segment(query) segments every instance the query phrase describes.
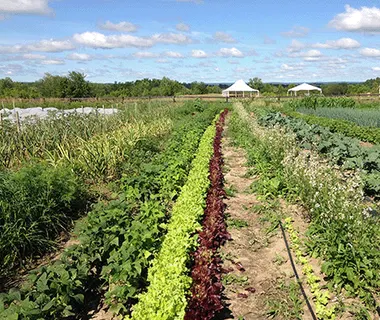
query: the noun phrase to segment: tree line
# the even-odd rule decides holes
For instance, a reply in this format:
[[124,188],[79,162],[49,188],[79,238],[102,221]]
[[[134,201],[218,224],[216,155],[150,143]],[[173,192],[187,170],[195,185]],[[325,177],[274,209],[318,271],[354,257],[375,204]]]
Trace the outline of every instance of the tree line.
[[[211,85],[200,82],[183,83],[164,77],[161,79],[147,79],[125,82],[103,83],[95,83],[87,81],[85,74],[73,71],[66,76],[53,75],[48,73],[41,79],[37,81],[28,83],[22,82],[17,82],[8,77],[0,80],[0,98],[75,98],[98,97],[127,97],[150,96],[167,96],[199,94],[221,94],[222,90],[229,86],[225,84]],[[325,95],[349,95],[373,93],[379,93],[380,78],[370,79],[362,83],[331,83],[319,84]],[[260,78],[256,77],[248,80],[248,85],[256,89],[260,90],[260,94],[266,96],[283,96],[287,94],[288,89],[294,87],[294,84],[283,85],[279,84],[263,83]]]

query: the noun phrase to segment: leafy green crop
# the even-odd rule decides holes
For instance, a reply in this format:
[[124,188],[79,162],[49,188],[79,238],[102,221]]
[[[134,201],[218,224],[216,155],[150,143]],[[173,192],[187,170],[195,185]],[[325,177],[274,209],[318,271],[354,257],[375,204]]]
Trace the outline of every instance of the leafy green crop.
[[[312,125],[312,124],[321,126],[326,127],[333,132],[340,133],[350,137],[369,142],[377,144],[380,144],[380,128],[372,127],[365,127],[361,126],[349,121],[340,119],[335,119],[325,118],[313,115],[306,115],[301,113],[295,112],[284,112],[288,115],[292,117],[301,119]],[[379,114],[379,120],[380,118],[380,112]],[[375,117],[375,121],[377,121]]]
[[106,301],[115,313],[127,314],[131,304],[146,285],[147,269],[160,246],[172,204],[186,179],[200,139],[205,129],[220,109],[220,105],[212,105],[201,113],[195,113],[189,108],[186,116],[181,120],[182,126],[175,126],[173,135],[163,153],[156,155],[148,165],[142,164],[134,176],[125,177],[121,182],[121,191],[117,199],[106,204],[98,204],[89,214],[80,231],[80,244],[69,248],[63,254],[61,260],[30,275],[29,279],[19,291],[13,289],[9,293],[0,295],[0,318],[5,319],[54,319],[80,314],[94,296],[99,296],[104,289],[106,293]]
[[185,308],[187,303],[186,296],[191,284],[191,279],[188,274],[189,251],[193,250],[196,245],[196,239],[193,234],[201,227],[199,221],[203,214],[203,210],[205,205],[205,196],[210,182],[208,178],[209,172],[209,162],[213,152],[212,144],[215,133],[215,125],[213,124],[206,131],[201,140],[197,154],[187,180],[173,208],[172,216],[168,226],[168,231],[159,253],[152,263],[152,267],[148,270],[148,280],[150,284],[146,293],[140,294],[138,304],[133,307],[132,319],[183,319],[185,314]]
[[380,182],[380,146],[375,146],[371,148],[361,146],[360,141],[356,139],[350,138],[338,133],[334,133],[324,127],[316,125],[310,125],[303,120],[284,116],[279,113],[269,113],[259,119],[260,123],[267,126],[280,125],[285,126],[290,130],[295,133],[297,139],[301,142],[301,146],[306,149],[315,148],[319,153],[324,154],[337,164],[342,166],[346,169],[361,169],[364,175],[365,191],[370,195],[379,196]]
[[55,168],[43,163],[26,166],[16,172],[0,172],[0,272],[4,276],[16,266],[23,265],[25,259],[37,254],[42,254],[56,246],[54,240],[61,232],[66,230],[71,226],[72,220],[77,217],[86,207],[86,194],[83,183],[67,168],[59,167]]

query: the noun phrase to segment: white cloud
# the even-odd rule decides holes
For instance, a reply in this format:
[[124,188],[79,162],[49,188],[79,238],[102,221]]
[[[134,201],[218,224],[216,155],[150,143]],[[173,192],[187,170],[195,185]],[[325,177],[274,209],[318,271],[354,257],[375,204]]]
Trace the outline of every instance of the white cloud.
[[235,43],[237,42],[230,34],[223,32],[218,31],[220,32],[215,32],[213,36],[213,40],[217,42],[231,43]]
[[281,70],[284,71],[292,71],[303,70],[304,68],[304,63],[297,63],[299,64],[290,65],[286,64],[282,64],[281,66]]
[[350,5],[345,5],[345,12],[337,15],[329,22],[329,26],[339,30],[355,32],[380,32],[380,9],[376,7],[368,8],[370,7],[362,7],[359,9],[352,8]]
[[46,56],[38,54],[24,54],[22,57],[27,60],[42,60],[46,59]]
[[70,40],[65,40],[61,41],[52,39],[50,40],[42,40],[38,42],[25,45],[2,46],[0,46],[0,53],[12,53],[33,52],[60,52],[74,49],[74,45],[72,44]]
[[207,58],[208,56],[206,52],[202,50],[192,50],[191,56],[195,58]]
[[49,60],[45,60],[41,61],[41,64],[48,65],[61,65],[65,63],[63,60],[57,59],[51,59]]
[[183,23],[179,23],[176,26],[176,28],[178,31],[182,31],[186,32],[190,30],[190,26],[187,24]]
[[74,49],[74,47],[70,40],[58,41],[60,40],[54,40],[50,39],[52,40],[43,40],[34,44],[31,44],[27,46],[26,45],[27,51],[50,52],[60,52]]
[[362,56],[371,57],[380,57],[380,51],[379,49],[371,48],[363,48],[363,49],[359,51]]
[[188,35],[173,33],[170,33],[166,34],[155,34],[151,36],[151,40],[155,43],[175,44],[185,44],[192,43],[192,39],[187,36]]
[[164,56],[172,58],[182,58],[184,57],[181,53],[172,51],[169,51],[165,52]]
[[305,27],[299,26],[295,26],[294,28],[289,31],[280,33],[285,37],[296,38],[304,37],[309,33],[309,29]]
[[43,15],[52,13],[52,9],[48,5],[48,0],[0,0],[0,13],[17,14],[34,14]]
[[359,42],[353,39],[349,38],[340,38],[342,39],[334,40],[329,40],[324,43],[317,43],[313,45],[311,46],[315,48],[328,49],[351,49],[358,48],[361,46]]
[[113,23],[109,21],[107,21],[103,24],[98,25],[101,29],[114,31],[127,32],[136,32],[138,28],[138,26],[130,22],[124,21],[117,23]]
[[139,58],[157,58],[159,55],[156,53],[144,51],[140,51],[142,52],[137,52],[133,54],[134,57]]
[[89,47],[95,48],[110,49],[114,48],[137,47],[151,47],[154,45],[154,41],[152,39],[133,36],[131,35],[113,35],[107,36],[101,33],[95,32],[86,32],[79,34],[74,34],[73,38],[76,43]]
[[380,67],[372,67],[372,70],[375,71],[380,71]]
[[297,40],[292,40],[292,41],[289,47],[288,45],[287,51],[292,53],[294,52],[298,52],[305,48],[306,46],[305,44]]
[[217,54],[220,56],[227,57],[240,57],[238,58],[244,57],[244,55],[241,51],[236,48],[232,47],[234,48],[221,48],[218,52]]
[[306,61],[315,61],[319,60],[322,56],[322,53],[318,50],[316,50],[312,49],[314,50],[309,50],[305,52],[302,52],[298,55],[301,57]]
[[305,61],[316,61],[320,60],[323,56],[321,52],[319,50],[311,49],[313,50],[303,51],[304,52],[291,53],[289,56],[293,58],[301,58]]
[[83,61],[87,61],[91,60],[91,56],[89,54],[81,53],[73,53],[69,55],[68,54],[67,59],[72,60]]

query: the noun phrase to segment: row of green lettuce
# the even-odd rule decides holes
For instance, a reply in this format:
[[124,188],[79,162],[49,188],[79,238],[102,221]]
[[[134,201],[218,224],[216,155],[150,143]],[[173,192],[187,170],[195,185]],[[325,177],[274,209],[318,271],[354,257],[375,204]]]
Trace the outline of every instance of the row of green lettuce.
[[[279,126],[271,126],[263,127],[259,125],[256,118],[251,116],[242,106],[236,106],[237,114],[234,114],[229,123],[229,131],[237,145],[241,146],[247,151],[248,165],[252,174],[257,174],[258,178],[251,187],[253,191],[270,198],[285,197],[288,201],[300,203],[307,211],[310,221],[306,235],[305,250],[310,256],[322,258],[322,271],[327,281],[329,289],[338,294],[345,292],[350,296],[360,297],[366,307],[359,310],[349,309],[355,316],[364,315],[359,319],[372,319],[368,311],[376,311],[376,298],[380,285],[380,250],[379,245],[380,237],[379,216],[374,208],[369,208],[363,202],[361,179],[354,173],[348,176],[332,167],[313,152],[304,152],[296,137]],[[319,310],[319,314],[326,314],[319,319],[333,319],[336,314],[330,315],[323,310]],[[338,308],[351,308],[342,301]],[[262,124],[266,120],[270,121],[272,115],[260,120]],[[281,115],[273,115],[277,119],[283,121]]]
[[146,164],[140,163],[134,175],[125,176],[120,183],[121,190],[117,199],[105,204],[101,203],[95,206],[79,229],[79,243],[65,250],[60,259],[49,265],[33,271],[20,289],[12,289],[0,295],[0,318],[5,319],[52,319],[70,317],[79,318],[86,313],[96,299],[104,295],[108,306],[116,313],[124,314],[129,312],[130,305],[136,301],[137,296],[146,285],[147,268],[160,246],[162,237],[166,230],[165,223],[169,216],[171,206],[185,182],[201,137],[205,129],[221,108],[219,104],[197,106],[181,126],[176,127],[164,152],[159,154]]
[[197,247],[197,238],[194,234],[202,228],[200,222],[204,212],[206,195],[210,183],[209,176],[209,163],[213,153],[213,142],[216,131],[215,124],[212,124],[206,131],[200,143],[199,148],[187,181],[173,208],[172,215],[167,228],[167,234],[162,244],[160,251],[153,261],[148,273],[149,286],[146,292],[139,295],[139,301],[133,308],[132,319],[149,319],[153,320],[164,319],[183,319],[185,315],[185,310],[187,303],[187,297],[192,281],[189,275],[190,253]]
[[339,133],[332,133],[329,129],[319,125],[313,124],[309,124],[302,119],[290,117],[277,112],[270,112],[258,119],[260,124],[271,127],[277,125],[284,126],[296,135],[297,140],[301,142],[301,146],[305,149],[315,149],[321,154],[325,155],[335,163],[340,166],[346,169],[357,169],[361,170],[365,184],[364,190],[368,195],[378,197],[380,196],[380,146],[367,147],[362,145],[359,140],[345,136]]

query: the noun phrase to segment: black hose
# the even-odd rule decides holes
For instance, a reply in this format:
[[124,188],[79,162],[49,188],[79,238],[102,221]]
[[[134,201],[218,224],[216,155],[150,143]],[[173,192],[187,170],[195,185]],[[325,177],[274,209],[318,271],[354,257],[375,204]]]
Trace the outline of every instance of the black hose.
[[318,319],[315,314],[308,298],[305,292],[300,279],[294,263],[294,262],[289,246],[286,236],[284,228],[281,221],[279,219],[279,224],[281,229],[284,240],[288,254],[292,267],[294,273],[298,283],[300,287],[300,289],[305,300],[308,308],[310,312],[313,319],[314,320],[318,320]]

